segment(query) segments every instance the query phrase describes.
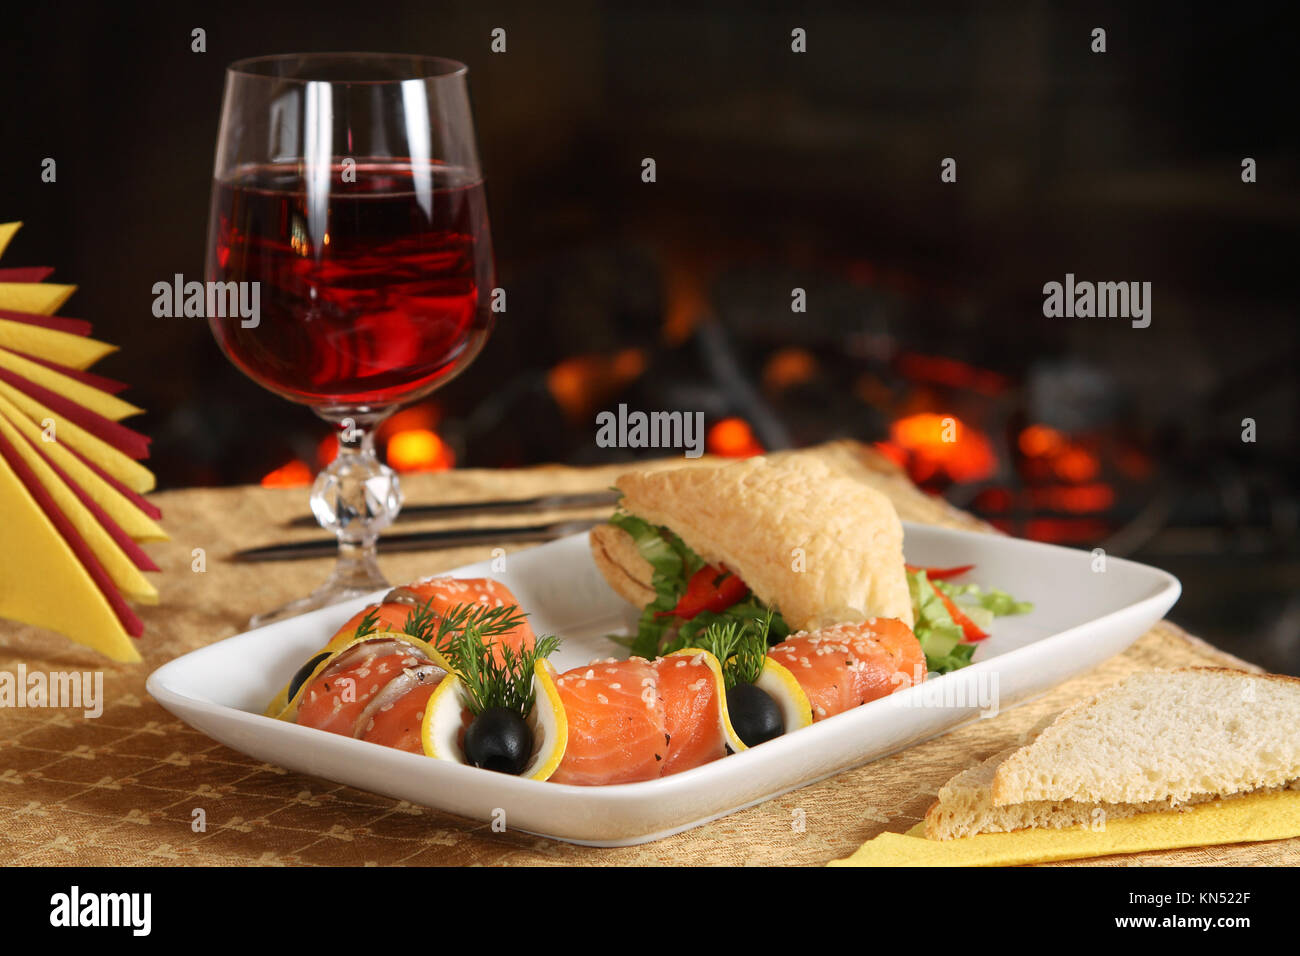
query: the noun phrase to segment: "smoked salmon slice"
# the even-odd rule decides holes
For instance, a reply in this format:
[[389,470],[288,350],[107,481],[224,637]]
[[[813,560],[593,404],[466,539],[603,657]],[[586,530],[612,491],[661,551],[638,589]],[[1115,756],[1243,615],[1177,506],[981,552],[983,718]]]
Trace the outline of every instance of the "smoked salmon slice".
[[417,754],[423,754],[422,725],[429,698],[447,673],[433,664],[405,670],[372,699],[366,712],[359,719],[359,739]]
[[721,717],[722,703],[714,673],[704,661],[704,654],[692,656],[676,655],[658,659],[653,663],[658,679],[658,691],[664,711],[668,748],[661,775],[665,776],[705,764],[726,755],[726,740]]
[[[519,607],[519,601],[504,584],[489,578],[459,579],[445,576],[425,578],[400,588],[397,592],[408,592],[421,607],[428,601],[431,610],[441,618],[458,605],[470,604],[489,608]],[[497,645],[502,644],[516,651],[533,647],[536,635],[525,619],[521,624],[502,635],[490,638],[490,644]],[[499,650],[494,646],[494,651],[499,659]]]
[[568,671],[555,681],[568,720],[568,744],[562,761],[551,781],[581,785],[601,785],[649,780],[688,770],[727,755],[719,681],[700,653],[694,656],[683,654],[649,661],[639,658],[600,661]]
[[334,635],[335,638],[344,633],[349,633],[359,627],[368,614],[375,613],[377,617],[377,631],[389,630],[401,632],[410,614],[415,609],[411,606],[403,603],[389,602],[381,604],[368,606],[349,619]]
[[599,785],[643,781],[660,777],[670,746],[664,707],[658,693],[658,673],[654,664],[638,657],[619,662],[611,659],[572,669],[555,680],[568,722],[568,743],[562,762],[550,779],[555,782],[582,785]]
[[429,664],[428,660],[419,654],[411,646],[398,641],[381,639],[358,644],[341,653],[303,689],[298,706],[297,723],[348,736],[357,736],[361,728],[361,719],[369,704],[389,683],[409,669]]
[[925,656],[912,630],[900,620],[889,618],[874,618],[867,621],[834,625],[814,632],[799,632],[769,650],[769,656],[790,670],[809,699],[815,722],[921,682],[926,674]]

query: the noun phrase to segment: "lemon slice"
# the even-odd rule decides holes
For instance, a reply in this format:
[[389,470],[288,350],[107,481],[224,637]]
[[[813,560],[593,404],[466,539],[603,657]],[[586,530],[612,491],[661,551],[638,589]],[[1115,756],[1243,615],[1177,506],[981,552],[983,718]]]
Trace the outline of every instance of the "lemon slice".
[[[527,718],[534,745],[533,755],[519,776],[536,780],[547,780],[560,765],[567,747],[568,737],[567,717],[556,686],[554,670],[548,661],[539,661],[533,679],[535,703]],[[422,724],[422,736],[424,751],[427,756],[468,765],[460,744],[463,704],[463,684],[455,674],[450,674],[438,686],[429,699]]]
[[[442,655],[433,647],[402,632],[392,631],[377,631],[358,638],[353,629],[336,636],[323,648],[304,663],[315,662],[295,688],[294,684],[301,676],[302,667],[284,686],[264,711],[264,715],[283,720],[295,721],[297,717],[297,706],[304,691],[314,680],[342,654],[356,645],[378,641],[394,641],[408,645],[417,654],[446,671],[452,668]],[[289,693],[292,687],[294,691],[292,698]]]
[[[812,710],[808,698],[792,673],[769,656],[765,661],[763,670],[755,685],[770,695],[780,708],[786,733],[812,724]],[[695,648],[688,648],[670,653],[667,657],[704,655],[704,662],[713,674],[718,689],[719,715],[724,735],[732,751],[738,753],[749,748],[740,738],[731,723],[727,702],[725,680],[720,662],[711,652]]]
[[785,733],[811,725],[813,721],[812,709],[809,699],[792,672],[772,658],[766,657],[762,672],[755,684],[770,695],[777,703],[781,710],[784,719]]

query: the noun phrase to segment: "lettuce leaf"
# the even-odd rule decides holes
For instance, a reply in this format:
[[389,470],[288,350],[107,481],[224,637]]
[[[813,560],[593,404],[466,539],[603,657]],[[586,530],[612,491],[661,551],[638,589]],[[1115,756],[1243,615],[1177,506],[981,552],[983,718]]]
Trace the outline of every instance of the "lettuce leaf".
[[974,643],[965,643],[962,628],[955,623],[936,590],[936,583],[929,581],[925,570],[907,571],[907,575],[915,621],[914,632],[926,656],[927,670],[933,673],[946,673],[969,665],[976,647]]
[[[689,645],[693,639],[713,623],[744,622],[765,616],[766,606],[751,594],[723,612],[703,611],[685,623],[670,614],[686,591],[689,580],[706,563],[675,534],[669,529],[652,525],[640,518],[621,511],[611,517],[610,522],[628,533],[636,544],[639,552],[653,567],[652,586],[657,597],[641,612],[636,634],[626,638],[611,635],[611,639],[627,647],[632,655],[651,659]],[[790,632],[780,613],[774,613],[769,639],[781,640]]]
[[1018,601],[1006,592],[998,589],[985,590],[975,584],[955,584],[942,580],[930,581],[924,569],[907,572],[916,625],[914,631],[926,655],[928,671],[946,673],[969,665],[976,647],[974,643],[965,642],[961,627],[955,623],[939,595],[940,591],[956,602],[976,626],[985,631],[989,630],[995,617],[1030,612],[1033,608],[1033,603]]
[[[963,605],[963,611],[969,614],[973,610],[984,610],[992,617],[996,617],[1027,613],[1033,610],[1032,602],[1018,601],[1008,593],[999,589],[983,590],[978,584],[966,584],[956,585],[946,581],[935,581],[934,586],[940,589],[955,601]],[[958,599],[974,598],[974,603]]]

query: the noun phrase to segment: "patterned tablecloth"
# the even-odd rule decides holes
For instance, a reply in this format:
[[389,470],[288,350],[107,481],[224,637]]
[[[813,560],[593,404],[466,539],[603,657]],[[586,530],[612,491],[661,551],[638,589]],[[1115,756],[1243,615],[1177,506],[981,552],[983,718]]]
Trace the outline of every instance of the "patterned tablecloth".
[[[306,511],[303,489],[228,488],[165,492],[155,496],[172,541],[148,547],[160,567],[161,606],[144,609],[143,665],[116,666],[55,634],[0,621],[0,670],[104,670],[105,706],[97,720],[73,710],[0,708],[0,856],[6,863],[67,865],[378,864],[667,864],[820,864],[846,855],[879,831],[905,831],[921,818],[942,782],[968,765],[1021,740],[1045,717],[1135,671],[1203,664],[1250,667],[1163,621],[1124,653],[1028,704],[682,834],[637,848],[591,849],[509,832],[254,761],[195,732],[162,709],[143,689],[148,672],[167,660],[240,631],[249,615],[302,595],[327,575],[328,560],[242,566],[225,560],[231,551],[313,533],[286,529],[284,521]],[[403,478],[410,502],[464,500],[607,488],[626,467],[576,468],[551,466],[514,471],[461,471]],[[862,446],[841,442],[822,451],[890,495],[904,519],[979,529],[980,522],[915,489],[897,469]],[[1094,865],[1299,864],[1300,838],[1276,842],[1152,853],[1087,861]],[[486,558],[487,547],[387,556],[380,562],[391,581],[400,582]],[[192,570],[197,547],[206,552],[206,571]],[[207,824],[195,831],[197,808]],[[490,518],[460,524],[493,524]]]

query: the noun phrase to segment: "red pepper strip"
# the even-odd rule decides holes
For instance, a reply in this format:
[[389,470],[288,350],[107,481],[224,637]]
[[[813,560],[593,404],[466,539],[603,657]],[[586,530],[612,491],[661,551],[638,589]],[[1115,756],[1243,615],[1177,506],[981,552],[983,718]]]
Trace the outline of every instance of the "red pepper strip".
[[749,590],[739,576],[721,567],[706,565],[694,574],[688,582],[687,589],[672,612],[658,612],[655,617],[672,616],[688,621],[706,610],[718,613],[725,610],[740,601]]
[[929,580],[942,580],[959,576],[973,569],[974,564],[947,568],[929,568],[910,564],[905,566],[909,572],[925,571]]
[[960,608],[950,597],[941,590],[936,588],[935,592],[943,602],[954,622],[960,626],[967,641],[974,642],[988,638],[989,634],[981,630]]

